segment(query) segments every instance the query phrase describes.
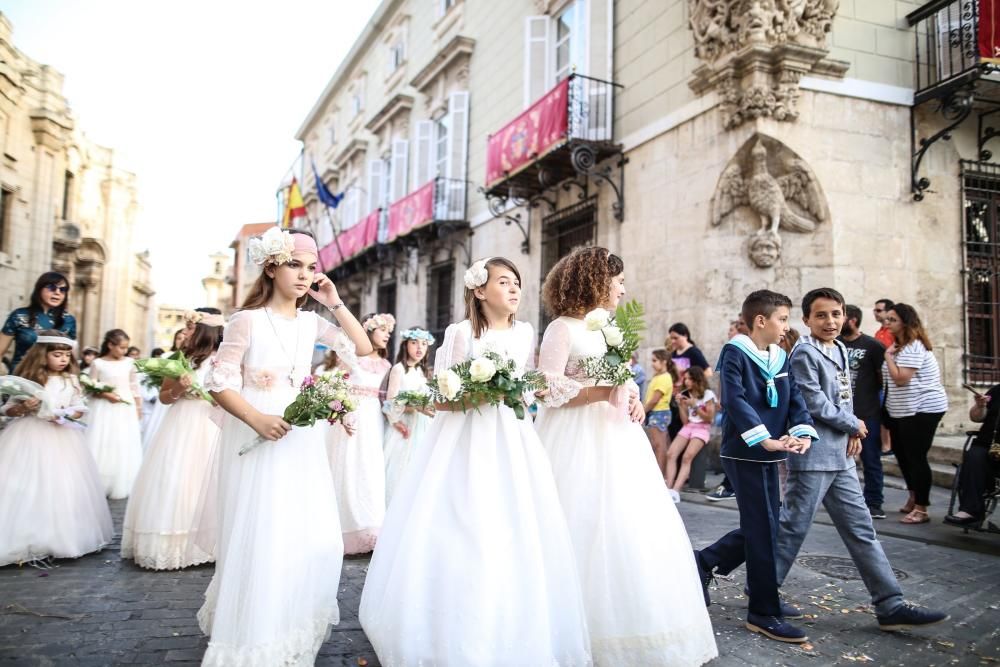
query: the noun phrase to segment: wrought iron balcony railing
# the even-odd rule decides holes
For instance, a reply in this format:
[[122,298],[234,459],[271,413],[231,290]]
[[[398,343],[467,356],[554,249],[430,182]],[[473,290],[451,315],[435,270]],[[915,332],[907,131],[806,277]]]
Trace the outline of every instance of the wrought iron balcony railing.
[[389,206],[384,243],[390,243],[432,223],[467,223],[467,184],[465,180],[437,177]]
[[489,197],[502,196],[529,197],[581,172],[589,172],[600,160],[620,152],[620,147],[613,142],[613,131],[615,92],[620,85],[578,74],[571,74],[499,131],[488,137],[488,144],[485,194]]
[[952,91],[981,79],[1000,81],[996,62],[1000,55],[1000,30],[992,30],[997,21],[990,15],[981,16],[981,3],[977,0],[933,0],[908,15],[907,20],[910,26],[915,28],[915,88],[914,103],[918,104],[929,99],[946,97]]

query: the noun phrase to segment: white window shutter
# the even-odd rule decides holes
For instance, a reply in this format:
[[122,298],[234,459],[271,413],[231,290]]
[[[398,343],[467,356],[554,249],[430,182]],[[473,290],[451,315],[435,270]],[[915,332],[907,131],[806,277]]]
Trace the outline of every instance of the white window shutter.
[[448,154],[446,177],[450,179],[462,180],[466,179],[466,168],[468,144],[469,96],[468,91],[459,91],[449,94],[448,109],[451,130],[447,138],[448,144],[447,148]]
[[525,69],[524,76],[525,86],[524,91],[525,99],[524,106],[528,107],[548,90],[550,77],[551,27],[551,18],[547,16],[528,16],[526,22]]
[[407,194],[408,144],[410,143],[404,139],[395,139],[392,144],[391,165],[391,187],[386,200],[392,202],[397,201]]
[[367,199],[367,207],[362,215],[367,215],[380,206],[382,201],[381,195],[383,178],[383,164],[381,160],[371,160],[368,164]]
[[416,123],[416,142],[412,189],[415,190],[430,180],[432,172],[431,166],[433,161],[435,126],[434,122],[429,120],[421,120]]

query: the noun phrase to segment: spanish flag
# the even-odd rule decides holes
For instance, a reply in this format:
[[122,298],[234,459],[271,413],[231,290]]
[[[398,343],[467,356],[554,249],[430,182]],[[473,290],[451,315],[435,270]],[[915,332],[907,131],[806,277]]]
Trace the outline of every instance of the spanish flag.
[[281,223],[281,228],[290,228],[294,219],[298,217],[305,217],[307,212],[299,185],[294,175],[292,181],[286,191],[285,204],[283,217]]

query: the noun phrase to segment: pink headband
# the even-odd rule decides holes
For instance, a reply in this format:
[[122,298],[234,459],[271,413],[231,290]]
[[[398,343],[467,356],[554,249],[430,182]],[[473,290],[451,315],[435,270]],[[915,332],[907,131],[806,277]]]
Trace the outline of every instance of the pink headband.
[[315,240],[310,236],[306,234],[290,234],[294,242],[294,252],[306,252],[318,257],[318,249]]

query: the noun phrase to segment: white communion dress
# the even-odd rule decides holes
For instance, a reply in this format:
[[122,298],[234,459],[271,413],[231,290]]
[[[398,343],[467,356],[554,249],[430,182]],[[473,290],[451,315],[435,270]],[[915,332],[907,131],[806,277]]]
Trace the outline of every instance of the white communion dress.
[[357,403],[354,415],[354,434],[349,434],[340,424],[326,427],[326,439],[329,464],[337,494],[345,554],[369,553],[374,547],[385,516],[385,463],[382,446],[385,422],[382,412],[381,387],[391,364],[383,358],[357,357],[349,340],[346,347],[334,348],[337,353],[339,367],[349,373],[350,391]]
[[[192,532],[201,491],[213,460],[220,429],[213,419],[213,404],[189,392],[171,406],[149,444],[125,512],[120,556],[134,560],[140,567],[157,570],[171,570],[211,562],[213,555],[200,549],[194,542]],[[196,382],[203,386],[214,359],[213,355],[201,362],[196,372]]]
[[539,368],[546,376],[550,389],[535,425],[551,461],[556,484],[568,522],[583,591],[595,665],[698,666],[718,655],[712,628],[705,606],[689,538],[680,516],[667,491],[646,435],[627,415],[628,391],[639,392],[634,386],[615,389],[622,400],[559,408],[595,381],[584,376],[580,364],[586,357],[603,356],[608,350],[601,331],[589,331],[582,320],[560,316],[548,326],[540,349]]
[[[264,443],[240,457],[239,450],[258,436],[242,421],[226,413],[218,446],[214,505],[218,530],[215,572],[198,615],[200,626],[211,637],[202,665],[311,666],[332,624],[340,622],[337,598],[343,554],[343,547],[335,494],[320,427],[296,427],[278,441]],[[204,383],[210,391],[234,390],[263,414],[280,415],[296,397],[303,378],[309,374],[314,342],[346,347],[345,333],[313,312],[299,311],[294,319],[263,309],[252,309],[234,313],[226,328],[223,341]]]
[[86,440],[96,462],[107,496],[112,499],[123,499],[129,496],[140,467],[143,455],[139,419],[136,412],[136,405],[141,403],[142,397],[138,382],[138,375],[132,358],[125,357],[117,360],[95,359],[88,369],[88,375],[96,381],[113,386],[116,394],[126,402],[112,403],[104,399],[91,397],[88,403],[90,409]]
[[[36,414],[13,419],[0,435],[0,566],[47,558],[75,558],[101,549],[113,540],[112,520],[95,462],[85,443],[82,431],[73,425],[59,425]],[[77,378],[67,375],[53,375],[44,386],[45,403],[54,408],[70,408],[84,404]],[[17,403],[8,402],[0,412],[6,415],[6,408]]]
[[[383,666],[427,665],[457,667],[541,665],[548,666],[591,665],[585,615],[572,545],[545,453],[529,419],[519,420],[510,407],[481,406],[466,412],[438,411],[420,447],[416,448],[391,503],[369,569],[359,609],[360,621]],[[526,368],[534,350],[534,334],[531,325],[518,321],[510,330],[489,330],[475,340],[469,321],[449,325],[436,360],[436,373],[491,349]]]
[[[404,363],[396,363],[390,372],[383,411],[390,423],[386,428],[383,448],[385,459],[386,504],[388,505],[414,450],[422,440],[433,419],[427,415],[416,411],[407,412],[393,401],[401,391],[414,392],[428,394],[427,379],[422,369],[418,367],[405,368]],[[392,425],[400,421],[408,431],[406,437]]]

